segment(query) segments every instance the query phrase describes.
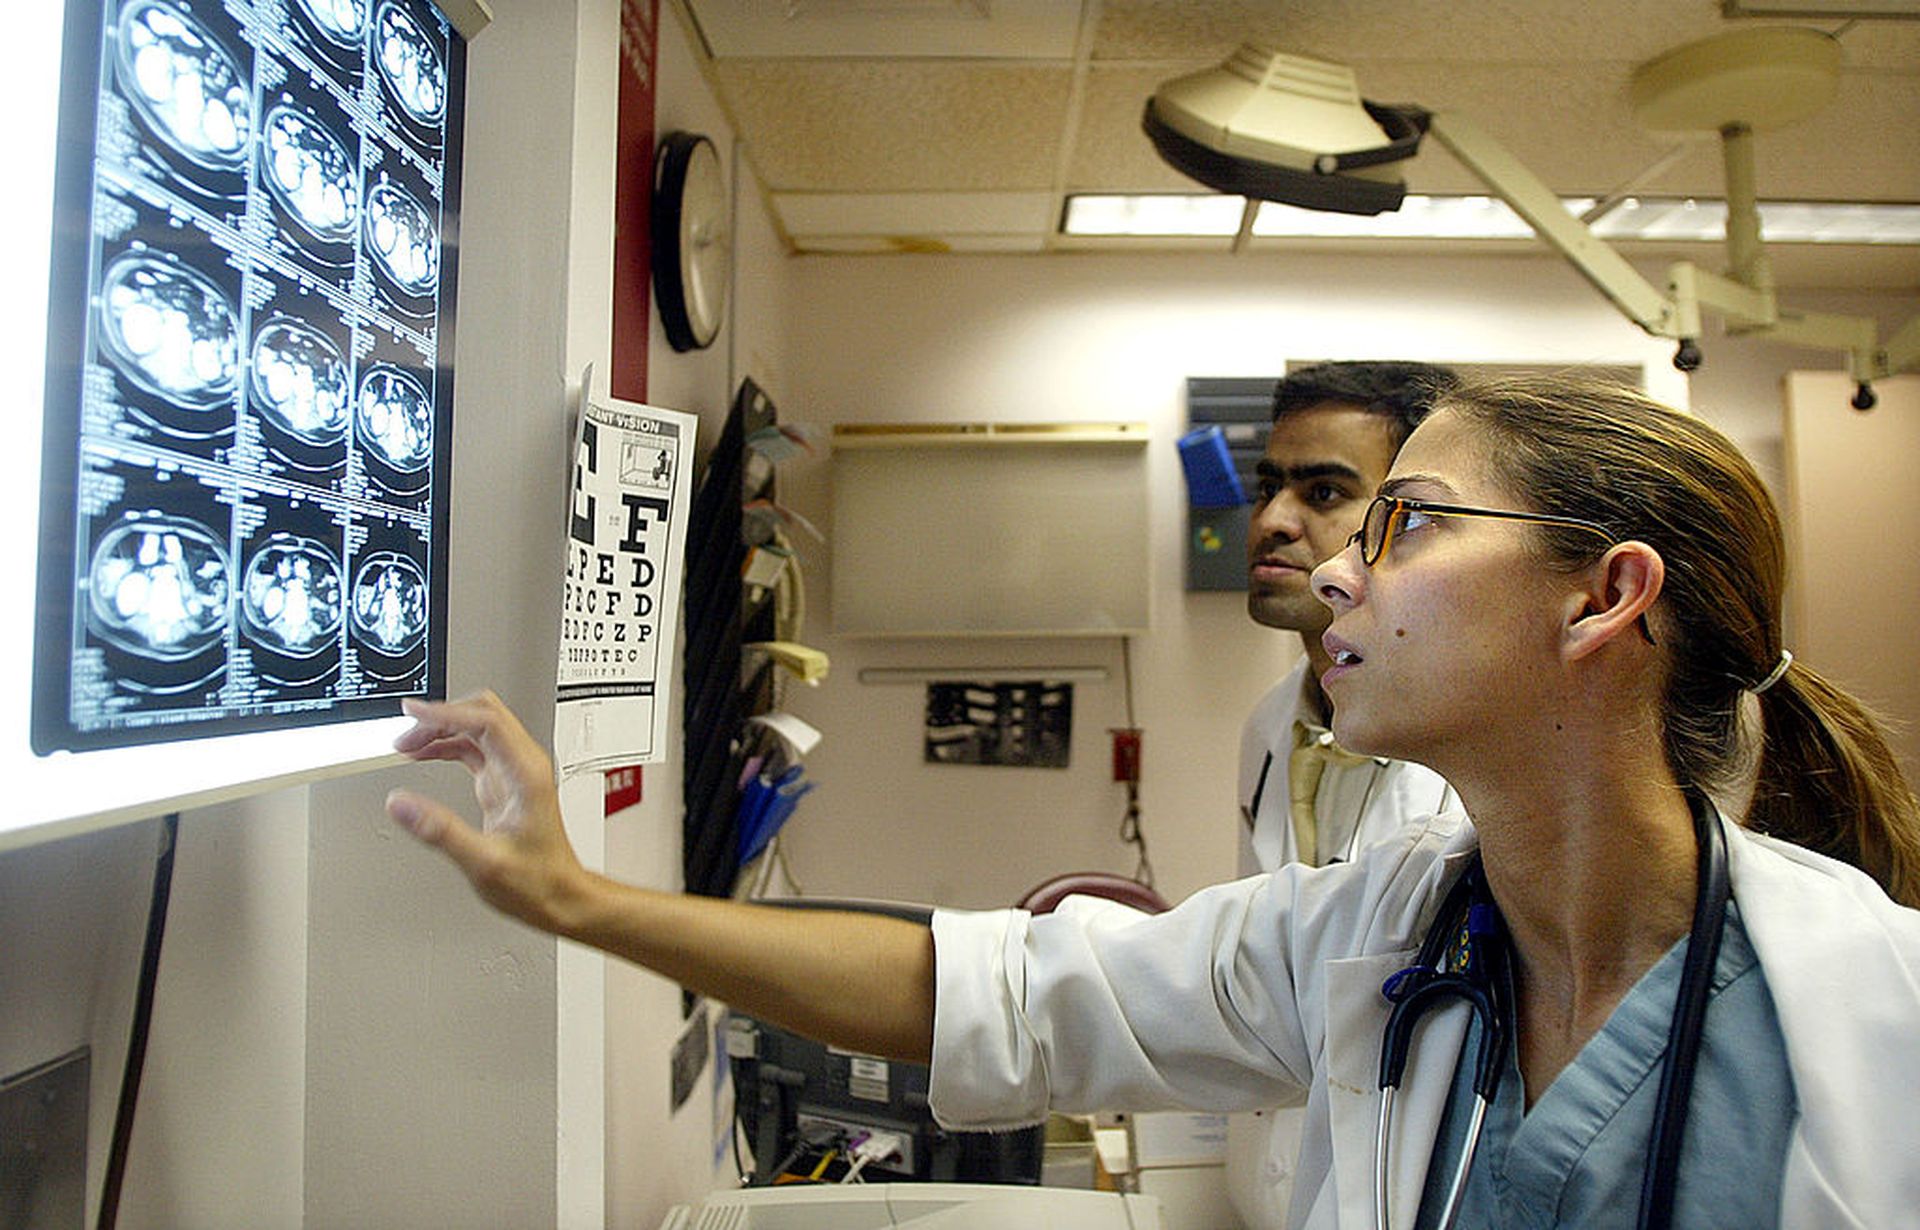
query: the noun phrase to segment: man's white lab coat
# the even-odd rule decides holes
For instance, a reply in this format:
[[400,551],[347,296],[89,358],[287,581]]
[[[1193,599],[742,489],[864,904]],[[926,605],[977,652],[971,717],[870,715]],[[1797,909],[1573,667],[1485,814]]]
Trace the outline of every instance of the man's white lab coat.
[[[1291,821],[1289,766],[1310,661],[1304,657],[1256,703],[1242,727],[1237,796],[1242,815],[1238,874],[1249,876],[1301,860]],[[1419,764],[1382,758],[1377,760],[1378,772],[1355,773],[1354,788],[1321,792],[1322,812],[1331,807],[1341,815],[1321,815],[1319,829],[1337,848],[1328,851],[1324,840],[1318,862],[1326,862],[1392,834],[1409,822],[1459,806],[1458,798],[1439,775]]]

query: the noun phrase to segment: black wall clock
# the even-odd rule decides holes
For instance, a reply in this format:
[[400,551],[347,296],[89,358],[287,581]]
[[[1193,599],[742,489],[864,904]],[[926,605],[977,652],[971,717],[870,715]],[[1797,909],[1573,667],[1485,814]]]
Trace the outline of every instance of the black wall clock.
[[731,273],[732,243],[729,221],[729,204],[718,153],[712,141],[698,134],[676,131],[661,136],[656,154],[651,223],[653,287],[667,339],[676,353],[705,348],[715,340],[724,318]]

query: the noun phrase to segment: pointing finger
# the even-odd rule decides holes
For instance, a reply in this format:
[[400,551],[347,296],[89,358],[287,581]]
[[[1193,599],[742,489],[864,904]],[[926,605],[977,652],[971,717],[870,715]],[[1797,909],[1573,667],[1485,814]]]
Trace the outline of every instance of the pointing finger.
[[466,736],[438,734],[425,728],[414,727],[395,739],[394,748],[415,761],[436,760],[459,760],[472,772],[478,773],[484,765],[484,757],[479,746]]
[[458,700],[434,702],[409,698],[403,701],[403,709],[417,721],[416,731],[426,732],[426,737],[439,738],[456,735],[471,739],[486,752],[502,751],[518,759],[540,750],[520,721],[493,692],[484,691]]

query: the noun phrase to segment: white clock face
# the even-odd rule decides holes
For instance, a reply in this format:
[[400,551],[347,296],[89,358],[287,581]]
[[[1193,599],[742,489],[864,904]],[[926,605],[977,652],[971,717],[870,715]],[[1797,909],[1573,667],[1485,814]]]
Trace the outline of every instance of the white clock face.
[[703,347],[715,340],[724,316],[730,278],[731,246],[728,203],[718,155],[712,142],[698,141],[689,156],[680,213],[680,271],[689,328],[697,346]]

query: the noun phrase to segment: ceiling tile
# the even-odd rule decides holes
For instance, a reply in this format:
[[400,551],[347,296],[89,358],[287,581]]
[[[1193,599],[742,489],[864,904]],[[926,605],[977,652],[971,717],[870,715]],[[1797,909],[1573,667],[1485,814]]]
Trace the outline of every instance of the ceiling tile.
[[714,66],[759,172],[771,190],[869,192],[1043,190],[1053,185],[1071,79],[1071,69],[956,62],[801,62],[756,60],[720,62]]
[[[1400,62],[1360,66],[1362,93],[1388,102],[1414,98],[1434,111],[1454,110],[1472,119],[1556,191],[1569,195],[1603,193],[1627,184],[1677,144],[1687,152],[1641,190],[1717,195],[1725,191],[1721,144],[1711,133],[1677,140],[1640,129],[1633,120],[1625,86],[1629,67],[1599,65],[1589,73],[1569,73],[1560,67],[1440,66]],[[1920,76],[1843,74],[1834,106],[1802,123],[1755,136],[1757,190],[1762,197],[1879,200],[1920,200],[1920,129],[1910,118],[1920,114]],[[1476,191],[1476,179],[1429,139],[1407,175],[1411,189],[1427,192]],[[1870,158],[1860,158],[1862,132],[1876,133]]]
[[1080,4],[1047,0],[747,0],[687,0],[707,47],[719,58],[788,57],[1071,59],[1080,22]]
[[785,229],[793,235],[986,235],[1048,232],[1054,224],[1051,193],[1044,192],[1022,193],[939,193],[891,194],[775,193],[771,199]]
[[1757,176],[1765,194],[1784,199],[1890,201],[1920,202],[1920,74],[1842,73],[1834,104],[1819,114],[1777,132],[1758,132],[1754,139]]
[[801,234],[792,237],[795,250],[801,254],[834,255],[984,253],[1005,254],[1039,253],[1045,249],[1046,237],[1042,231],[1024,235],[988,236],[966,235],[933,236],[929,235],[852,236],[839,235],[817,236]]
[[1078,134],[1066,181],[1069,191],[1151,192],[1152,191],[1191,191],[1195,183],[1163,162],[1142,130],[1141,123],[1145,103],[1168,75],[1165,71],[1149,68],[1107,66],[1096,63],[1088,71]]
[[[1356,64],[1363,93],[1379,101],[1416,101],[1432,110],[1455,111],[1473,120],[1555,190],[1567,195],[1606,193],[1636,178],[1677,144],[1687,148],[1676,163],[1640,187],[1642,191],[1718,195],[1725,190],[1720,143],[1710,135],[1677,141],[1643,131],[1634,124],[1626,94],[1627,65],[1603,65],[1583,74],[1545,66],[1442,65],[1399,61]],[[1755,162],[1761,195],[1781,199],[1920,201],[1920,74],[1843,73],[1834,106],[1796,126],[1756,135]],[[1136,191],[1184,190],[1192,182],[1163,165],[1140,129],[1140,110],[1164,76],[1152,69],[1095,66],[1089,75],[1079,137],[1067,178],[1069,191]],[[1405,171],[1410,190],[1435,193],[1483,192],[1483,183],[1429,137]],[[1876,134],[1868,160],[1860,158],[1862,132]]]
[[1565,62],[1598,57],[1635,60],[1723,28],[1713,0],[1607,0],[1602,20],[1592,0],[1402,0],[1203,0],[1175,5],[1162,0],[1104,0],[1092,47],[1095,59],[1204,60],[1221,58],[1240,42],[1257,41],[1298,53],[1346,62],[1389,58],[1486,60],[1493,53],[1506,62]]

